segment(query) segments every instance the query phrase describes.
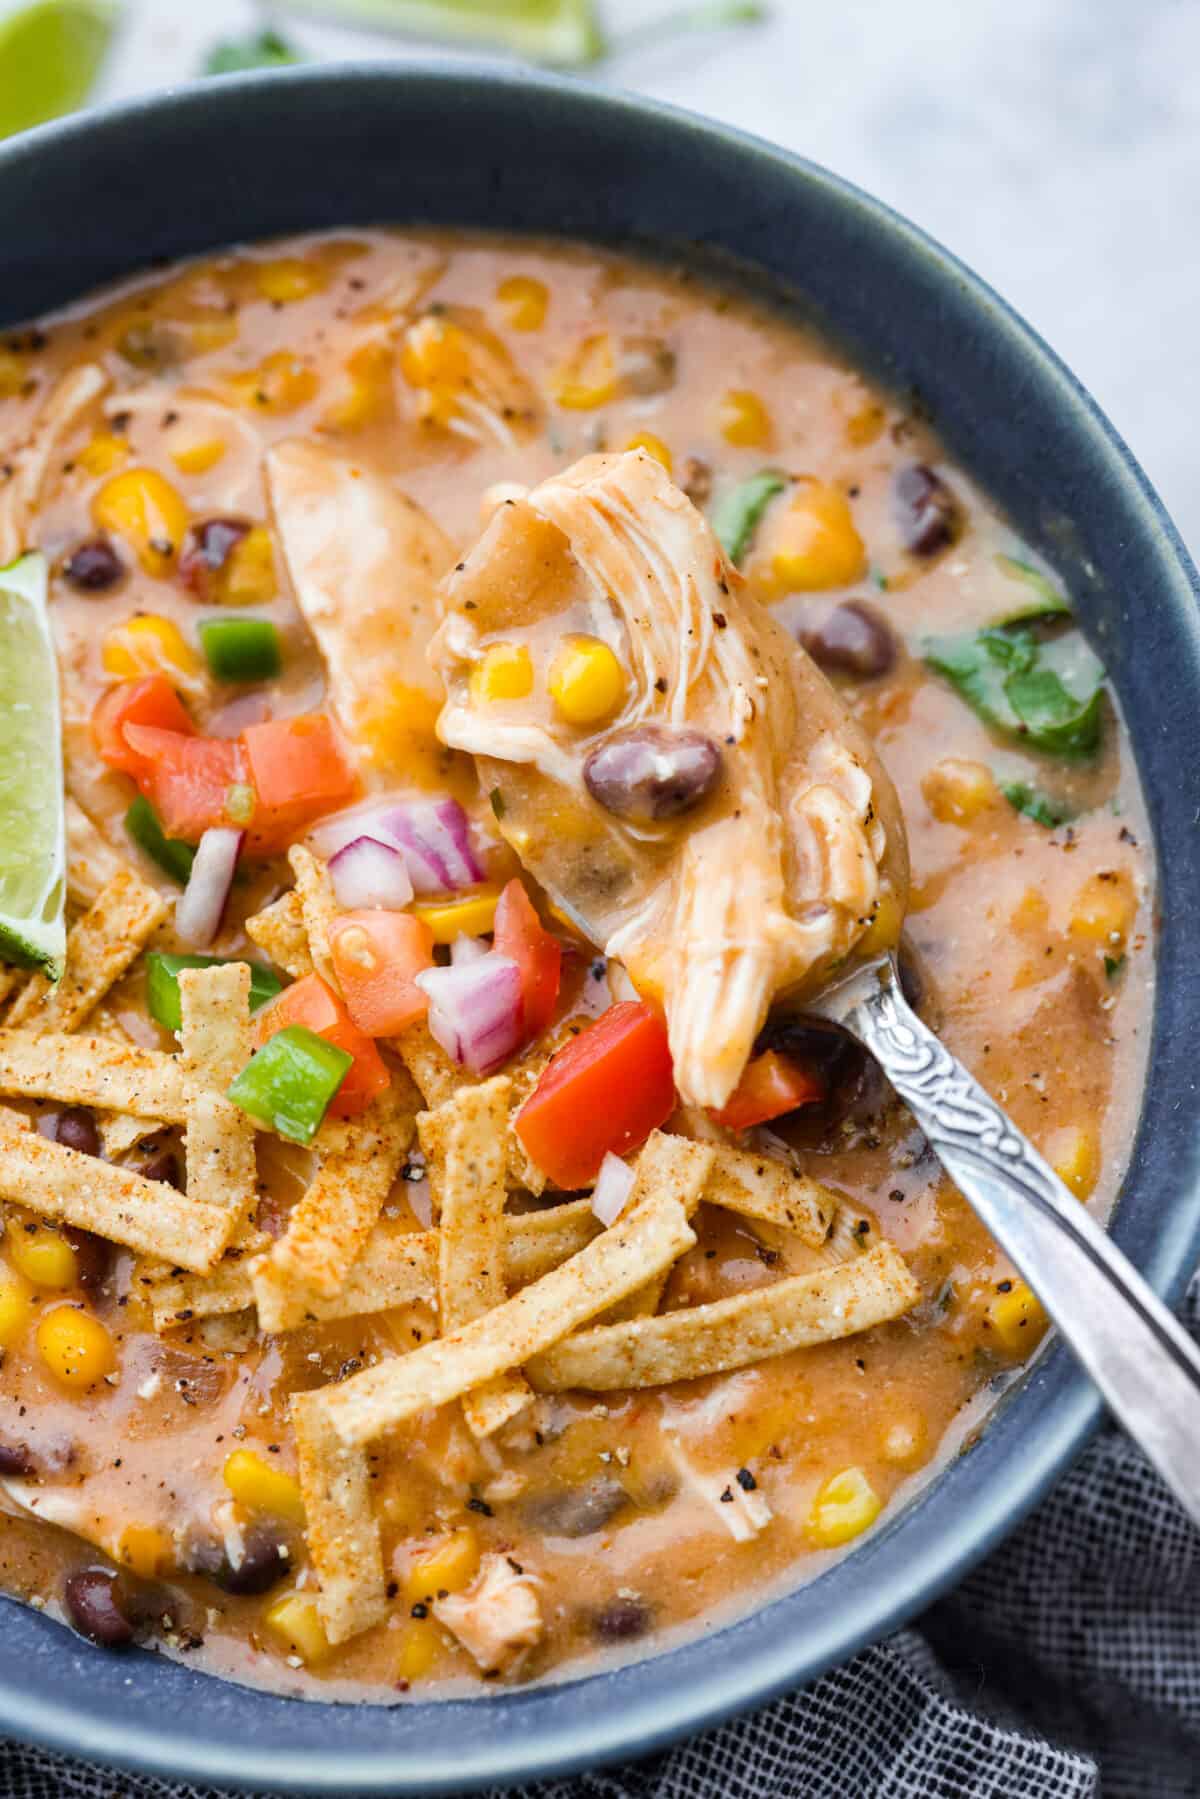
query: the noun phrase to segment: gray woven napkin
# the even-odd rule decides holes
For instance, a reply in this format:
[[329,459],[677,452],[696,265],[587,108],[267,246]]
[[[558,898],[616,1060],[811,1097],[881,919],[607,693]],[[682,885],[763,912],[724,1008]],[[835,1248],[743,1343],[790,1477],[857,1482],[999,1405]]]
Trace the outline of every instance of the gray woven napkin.
[[[790,1698],[636,1766],[514,1790],[511,1799],[1089,1799],[1200,1799],[1200,1536],[1128,1439],[1112,1428],[1098,1438],[1032,1518],[952,1594],[918,1621]],[[202,1799],[205,1790],[85,1766],[15,1744],[0,1745],[0,1790],[6,1799]],[[1184,1316],[1195,1335],[1200,1325],[1200,1287],[1193,1287]]]

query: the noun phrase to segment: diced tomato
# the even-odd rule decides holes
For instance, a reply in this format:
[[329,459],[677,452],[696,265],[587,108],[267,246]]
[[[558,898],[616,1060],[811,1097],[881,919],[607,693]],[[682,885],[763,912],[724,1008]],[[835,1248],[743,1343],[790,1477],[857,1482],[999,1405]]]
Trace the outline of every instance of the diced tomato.
[[558,940],[545,929],[521,881],[514,877],[505,887],[496,906],[494,928],[494,949],[517,962],[520,971],[524,1030],[526,1038],[531,1039],[545,1029],[553,1017],[561,978],[562,951]]
[[518,1113],[514,1126],[531,1158],[560,1187],[571,1191],[591,1183],[608,1151],[621,1155],[637,1147],[668,1117],[676,1104],[672,1060],[665,1026],[653,1008],[638,1001],[616,1004],[553,1056],[529,1099]]
[[139,761],[136,777],[141,790],[154,806],[167,837],[196,843],[207,828],[239,822],[227,810],[231,789],[246,784],[244,760],[237,743],[136,724],[124,725],[126,741]]
[[137,777],[143,770],[146,762],[126,740],[125,725],[137,725],[185,735],[194,735],[194,726],[176,691],[161,673],[111,687],[101,698],[92,716],[91,733],[96,752],[108,766]]
[[328,933],[332,961],[350,1019],[371,1037],[393,1037],[428,1011],[428,998],[414,983],[414,976],[433,965],[433,935],[427,924],[411,914],[372,908],[345,912],[333,922]]
[[352,800],[358,792],[358,780],[332,722],[325,714],[311,713],[249,726],[240,740],[244,748],[250,779],[259,800],[253,826],[254,834],[279,845],[286,842],[306,824]]
[[343,1002],[317,974],[308,975],[285,989],[278,998],[255,1014],[252,1026],[256,1048],[260,1046],[278,1031],[290,1025],[302,1025],[355,1058],[327,1111],[329,1116],[343,1118],[354,1117],[366,1109],[374,1097],[390,1085],[390,1074],[373,1040],[356,1026]]
[[801,1106],[824,1099],[826,1091],[824,1080],[802,1064],[776,1051],[766,1051],[749,1062],[737,1087],[725,1106],[711,1115],[717,1123],[730,1130],[744,1130],[778,1117]]

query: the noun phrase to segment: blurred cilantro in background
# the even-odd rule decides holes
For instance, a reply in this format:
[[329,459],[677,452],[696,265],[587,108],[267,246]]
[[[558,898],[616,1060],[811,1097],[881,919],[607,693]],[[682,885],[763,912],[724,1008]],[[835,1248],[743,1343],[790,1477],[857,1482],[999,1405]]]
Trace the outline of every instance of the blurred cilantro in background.
[[[279,0],[271,12],[302,15],[414,38],[495,48],[549,66],[581,68],[686,33],[755,23],[767,15],[763,0],[704,0],[668,11],[617,37],[605,33],[596,0]],[[37,0],[0,20],[0,138],[79,108],[98,78],[119,21],[119,0]],[[243,38],[216,43],[197,72],[210,75],[286,66],[305,59],[280,31],[267,26]]]

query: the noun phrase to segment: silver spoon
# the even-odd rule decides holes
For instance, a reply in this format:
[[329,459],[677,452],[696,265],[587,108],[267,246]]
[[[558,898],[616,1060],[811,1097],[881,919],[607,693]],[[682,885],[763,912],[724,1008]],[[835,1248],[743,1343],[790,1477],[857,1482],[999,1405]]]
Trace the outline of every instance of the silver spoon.
[[869,1051],[917,1121],[947,1173],[1032,1288],[1117,1418],[1148,1456],[1192,1519],[1200,1525],[1200,1350],[1119,1249],[990,1096],[913,1011],[903,996],[895,958],[886,956],[865,965],[806,1005],[806,1011],[840,1025]]

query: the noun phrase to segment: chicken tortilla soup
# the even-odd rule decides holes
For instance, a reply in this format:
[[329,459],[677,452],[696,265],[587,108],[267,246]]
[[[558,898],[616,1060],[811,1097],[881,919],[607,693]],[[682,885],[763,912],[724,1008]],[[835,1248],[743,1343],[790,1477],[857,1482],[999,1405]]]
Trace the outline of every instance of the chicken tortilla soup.
[[1152,988],[1153,872],[1135,766],[1119,713],[1061,582],[948,457],[916,404],[878,388],[775,303],[609,251],[497,237],[374,230],[295,239],[179,267],[0,338],[0,616],[6,780],[0,806],[0,1583],[112,1651],[137,1641],[225,1676],[304,1696],[394,1701],[527,1682],[648,1651],[762,1602],[878,1528],[965,1441],[1044,1335],[1046,1316],[947,1179],[872,1062],[805,1005],[836,973],[897,945],[908,994],[1089,1207],[1110,1208],[1138,1111]]

